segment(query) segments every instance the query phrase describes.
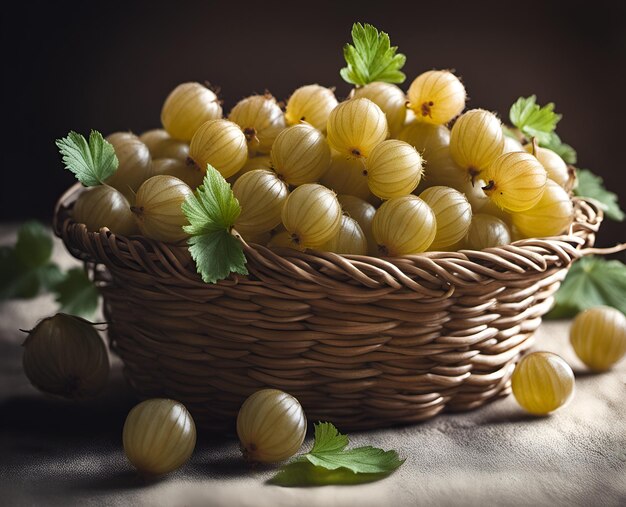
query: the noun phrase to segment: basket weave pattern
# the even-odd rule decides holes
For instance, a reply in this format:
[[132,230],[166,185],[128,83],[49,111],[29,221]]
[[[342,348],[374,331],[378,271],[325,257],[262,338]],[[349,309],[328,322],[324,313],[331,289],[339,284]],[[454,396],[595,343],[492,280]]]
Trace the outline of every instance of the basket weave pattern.
[[532,343],[532,337],[572,261],[583,255],[583,248],[592,246],[603,215],[592,203],[575,199],[576,218],[567,236],[545,239],[530,239],[482,251],[436,252],[390,259],[320,253],[315,254],[243,244],[250,274],[246,277],[234,275],[212,286],[201,282],[185,246],[175,247],[141,237],[117,237],[105,229],[93,234],[72,220],[69,211],[81,188],[75,185],[60,199],[55,216],[55,230],[72,254],[86,262],[102,292],[111,346],[122,357],[127,378],[140,397],[169,396],[186,404],[198,425],[220,431],[231,427],[243,399],[262,387],[275,387],[295,395],[302,404],[309,419],[331,421],[343,430],[386,426],[429,419],[445,408],[455,410],[472,409],[510,392],[510,376],[518,358]]

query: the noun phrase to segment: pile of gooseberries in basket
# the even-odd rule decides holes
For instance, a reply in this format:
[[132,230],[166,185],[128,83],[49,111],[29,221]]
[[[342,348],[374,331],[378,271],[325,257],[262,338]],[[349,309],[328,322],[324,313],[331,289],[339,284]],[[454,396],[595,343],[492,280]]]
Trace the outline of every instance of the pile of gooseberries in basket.
[[189,222],[180,205],[202,184],[207,169],[215,168],[230,184],[241,210],[233,229],[248,243],[358,255],[395,256],[438,250],[481,249],[507,244],[516,239],[559,235],[566,232],[573,219],[573,206],[568,192],[574,180],[572,171],[559,155],[504,127],[496,114],[480,108],[466,110],[466,87],[456,75],[448,70],[429,70],[414,78],[406,93],[396,84],[378,81],[355,87],[347,97],[337,97],[332,88],[310,83],[297,89],[282,103],[269,93],[242,98],[226,115],[217,94],[197,81],[180,84],[165,99],[161,112],[162,128],[141,133],[117,132],[105,138],[114,148],[120,166],[105,182],[81,194],[73,209],[73,218],[94,232],[106,227],[118,236],[139,234],[166,243],[184,243],[189,236],[184,227]]

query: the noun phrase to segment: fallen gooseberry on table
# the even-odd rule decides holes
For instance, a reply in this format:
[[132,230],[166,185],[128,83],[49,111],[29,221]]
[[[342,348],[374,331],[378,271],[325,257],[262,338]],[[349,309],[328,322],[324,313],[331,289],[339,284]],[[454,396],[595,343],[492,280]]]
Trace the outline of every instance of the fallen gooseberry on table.
[[536,415],[545,415],[554,411],[567,403],[573,395],[575,380],[571,367],[558,355],[548,352],[533,352],[523,357],[517,365],[512,376],[512,391],[519,404],[527,411]]
[[110,368],[106,346],[98,333],[90,322],[78,317],[61,313],[41,320],[29,333],[24,343],[23,366],[26,375],[33,385],[43,392],[73,399],[85,399],[97,395],[106,385]]
[[586,310],[577,315],[570,330],[570,341],[578,357],[591,369],[597,371],[604,371],[609,369],[626,354],[626,316],[614,308],[602,306]]
[[239,411],[237,419],[237,432],[240,442],[240,446],[245,459],[252,462],[274,463],[288,459],[297,453],[305,438],[307,423],[303,409],[296,398],[284,392],[274,389],[264,389],[254,393],[245,400]]
[[147,475],[156,476],[165,474],[174,471],[184,464],[192,455],[196,442],[196,428],[192,417],[183,404],[172,399],[151,399],[142,402],[135,406],[128,414],[123,429],[123,444],[125,453],[131,463],[141,472]]

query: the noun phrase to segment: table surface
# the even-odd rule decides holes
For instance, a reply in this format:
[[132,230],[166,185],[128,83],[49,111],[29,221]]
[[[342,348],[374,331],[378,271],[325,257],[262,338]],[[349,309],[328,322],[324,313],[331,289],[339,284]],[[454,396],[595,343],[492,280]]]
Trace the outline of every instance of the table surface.
[[[546,322],[538,330],[536,348],[556,352],[566,359],[576,374],[576,393],[570,404],[547,418],[526,415],[511,396],[469,413],[445,414],[418,425],[350,434],[352,444],[396,449],[407,461],[396,473],[382,481],[358,486],[330,486],[311,488],[286,488],[265,484],[275,471],[271,467],[250,468],[241,458],[236,441],[201,434],[193,457],[184,467],[157,482],[147,483],[137,476],[123,454],[121,432],[127,412],[137,402],[122,378],[120,361],[113,356],[111,378],[106,392],[96,400],[77,404],[48,397],[33,389],[21,369],[21,346],[24,336],[18,329],[29,329],[40,319],[54,313],[57,307],[49,294],[30,301],[15,301],[0,303],[0,497],[2,505],[132,505],[299,506],[506,505],[626,505],[626,366],[624,362],[605,374],[590,374],[577,359],[567,341],[569,322]],[[65,267],[77,264],[56,240],[54,260]],[[15,241],[15,227],[0,226],[0,245]],[[308,436],[304,449],[312,443]]]

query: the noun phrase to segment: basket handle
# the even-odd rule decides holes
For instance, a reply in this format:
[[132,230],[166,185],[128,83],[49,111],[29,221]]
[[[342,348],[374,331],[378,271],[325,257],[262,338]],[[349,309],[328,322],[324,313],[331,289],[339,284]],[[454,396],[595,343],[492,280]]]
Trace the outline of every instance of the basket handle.
[[620,252],[622,251],[626,251],[626,243],[621,243],[612,247],[606,248],[586,248],[580,250],[581,256],[593,255],[594,254],[603,255],[607,255]]

